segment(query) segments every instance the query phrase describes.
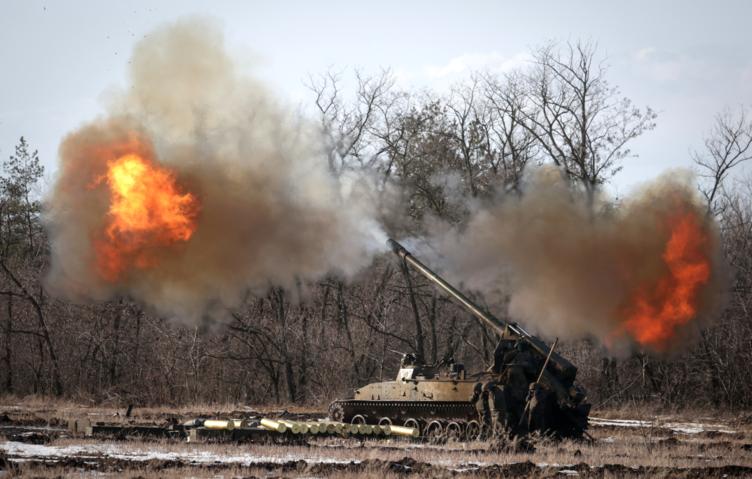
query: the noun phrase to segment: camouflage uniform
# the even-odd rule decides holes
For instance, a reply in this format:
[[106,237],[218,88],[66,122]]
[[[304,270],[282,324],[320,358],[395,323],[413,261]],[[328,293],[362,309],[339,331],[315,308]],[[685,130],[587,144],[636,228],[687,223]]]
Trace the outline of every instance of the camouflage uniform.
[[543,432],[547,430],[549,425],[546,419],[549,413],[548,408],[551,399],[549,394],[541,384],[531,383],[529,391],[527,409],[525,416],[525,423],[528,431],[539,431]]
[[529,386],[531,382],[535,381],[536,366],[535,359],[528,349],[527,344],[522,341],[518,341],[514,349],[508,352],[503,359],[506,366],[502,375],[502,381],[505,386],[507,407],[507,419],[508,423],[515,427],[519,424],[527,400]]
[[479,382],[474,385],[473,394],[470,400],[470,402],[474,404],[478,415],[478,420],[481,430],[480,436],[483,438],[487,437],[492,424],[491,413],[490,409],[488,407],[488,399],[487,401],[488,393],[484,389],[482,383]]
[[508,423],[508,416],[507,403],[505,395],[504,386],[498,384],[490,380],[485,386],[488,392],[488,400],[493,430],[493,435],[497,436],[501,434],[507,429]]

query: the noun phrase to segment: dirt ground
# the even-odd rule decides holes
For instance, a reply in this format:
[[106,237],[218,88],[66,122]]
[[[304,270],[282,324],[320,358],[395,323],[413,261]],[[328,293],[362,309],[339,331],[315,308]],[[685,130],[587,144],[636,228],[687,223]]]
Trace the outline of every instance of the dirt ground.
[[[649,408],[643,408],[641,414],[634,411],[593,411],[590,432],[594,441],[555,441],[545,438],[532,438],[533,451],[485,442],[451,442],[439,445],[403,439],[367,439],[314,437],[304,445],[195,443],[171,439],[147,440],[121,440],[74,437],[67,430],[68,419],[81,417],[112,423],[123,421],[124,409],[86,406],[71,403],[49,402],[42,399],[0,399],[0,477],[133,477],[259,478],[372,477],[382,479],[397,477],[586,477],[609,478],[653,476],[667,478],[752,477],[752,414],[721,414],[698,411],[659,415],[649,414]],[[136,408],[128,421],[157,424],[203,416],[218,417],[280,416],[306,418],[324,417],[324,413],[309,409],[257,408],[229,405],[223,407],[199,405],[182,409]]]

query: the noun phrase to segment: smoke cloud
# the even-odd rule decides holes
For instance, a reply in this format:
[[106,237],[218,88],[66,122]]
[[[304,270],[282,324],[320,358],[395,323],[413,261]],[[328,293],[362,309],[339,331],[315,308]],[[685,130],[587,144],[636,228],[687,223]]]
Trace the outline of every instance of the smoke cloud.
[[[369,264],[373,255],[384,250],[385,236],[379,223],[381,201],[366,176],[332,176],[320,130],[278,102],[262,82],[241,70],[226,51],[220,30],[203,20],[184,20],[156,31],[137,45],[131,59],[129,86],[113,96],[107,115],[70,134],[61,144],[59,175],[46,205],[45,217],[53,254],[48,286],[55,292],[77,300],[100,300],[126,294],[165,314],[188,318],[239,304],[248,291],[262,293],[274,284],[293,289],[301,282],[318,279],[332,271],[349,277]],[[440,264],[451,280],[507,306],[511,318],[546,336],[575,337],[594,336],[614,347],[634,341],[663,351],[690,329],[686,326],[718,305],[721,277],[717,233],[687,175],[673,174],[652,182],[618,205],[600,193],[590,196],[573,188],[555,168],[543,168],[528,171],[521,193],[500,195],[487,205],[469,204],[470,218],[460,230],[434,225],[430,241],[443,256]]]
[[[166,314],[189,316],[216,307],[237,305],[248,290],[262,292],[272,285],[292,287],[298,282],[321,277],[331,271],[348,276],[370,263],[373,253],[384,248],[385,237],[376,220],[378,202],[366,178],[349,176],[335,178],[329,172],[320,132],[280,103],[260,81],[240,71],[226,51],[220,31],[208,22],[191,18],[155,31],[135,47],[130,63],[130,82],[127,89],[115,94],[107,116],[82,127],[65,138],[59,150],[60,172],[46,206],[46,218],[52,246],[52,262],[49,281],[52,290],[78,300],[102,300],[121,293],[146,303]],[[116,159],[133,153],[170,172],[176,188],[196,199],[195,230],[188,240],[147,242],[142,233],[131,257],[136,262],[115,276],[101,275],[97,245],[106,240],[105,231],[112,215],[108,171]],[[118,241],[133,240],[133,234],[121,232]]]
[[510,317],[545,336],[569,338],[596,337],[615,350],[637,341],[654,350],[666,350],[690,330],[686,325],[718,306],[721,277],[717,232],[693,186],[689,174],[674,172],[646,185],[619,205],[600,193],[592,197],[573,189],[556,168],[545,167],[528,171],[521,193],[502,195],[491,204],[475,208],[470,220],[460,232],[438,228],[433,235],[436,250],[446,255],[440,261],[452,278],[463,281],[466,288],[482,292],[495,303],[507,303]]

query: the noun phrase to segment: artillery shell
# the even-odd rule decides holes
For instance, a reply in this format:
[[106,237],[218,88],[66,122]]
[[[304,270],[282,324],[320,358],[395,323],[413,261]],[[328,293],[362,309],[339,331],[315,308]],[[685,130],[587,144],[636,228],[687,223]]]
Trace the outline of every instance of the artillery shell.
[[300,423],[294,421],[284,420],[279,420],[279,422],[283,424],[294,434],[301,434],[303,428],[302,428]]
[[400,426],[393,425],[389,427],[392,435],[406,436],[411,437],[419,437],[419,432],[417,428],[415,428]]
[[236,427],[233,421],[223,420],[215,420],[209,419],[204,421],[203,425],[206,429],[223,430],[232,430]]
[[319,429],[319,433],[324,434],[333,434],[338,431],[336,431],[336,427],[334,423],[324,421],[320,421],[317,423],[315,423]]
[[269,430],[275,431],[279,433],[283,433],[287,431],[287,426],[281,422],[269,419],[263,418],[260,422],[261,426]]
[[332,431],[329,433],[335,434],[346,435],[350,434],[350,429],[349,425],[344,423],[338,422],[328,422],[327,425],[327,431]]

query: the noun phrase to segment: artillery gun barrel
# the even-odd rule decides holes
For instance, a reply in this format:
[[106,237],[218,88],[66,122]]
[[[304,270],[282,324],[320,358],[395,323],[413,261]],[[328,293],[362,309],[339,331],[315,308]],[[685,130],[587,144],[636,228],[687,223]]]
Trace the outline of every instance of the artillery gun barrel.
[[[518,323],[508,323],[500,320],[474,303],[462,293],[417,259],[405,248],[399,243],[391,238],[386,242],[392,251],[428,279],[434,283],[459,302],[475,316],[496,332],[501,337],[505,337],[507,329],[517,336],[526,340],[528,344],[544,357],[549,353],[550,349],[546,342],[524,330]],[[551,358],[551,364],[563,378],[571,382],[575,378],[577,369],[571,362],[554,352]]]

